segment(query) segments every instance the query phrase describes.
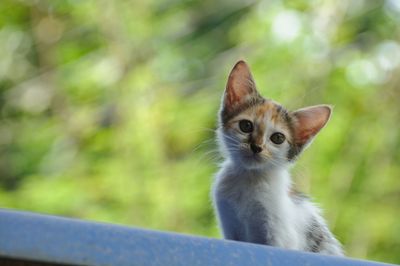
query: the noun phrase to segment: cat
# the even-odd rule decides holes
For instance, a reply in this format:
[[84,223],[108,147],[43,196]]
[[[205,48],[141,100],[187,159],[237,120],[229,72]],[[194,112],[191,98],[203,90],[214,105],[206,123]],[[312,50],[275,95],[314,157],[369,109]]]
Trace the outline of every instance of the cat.
[[315,136],[327,123],[331,114],[331,107],[327,105],[317,105],[290,112],[278,103],[262,97],[257,90],[255,83],[248,65],[243,61],[239,61],[233,68],[229,76],[225,92],[223,96],[219,116],[219,126],[217,130],[217,139],[222,153],[225,160],[215,178],[211,194],[213,204],[219,225],[225,239],[269,245],[289,249],[342,256],[343,252],[341,245],[329,230],[317,207],[310,200],[307,196],[296,191],[292,187],[289,169],[298,156],[310,143]]

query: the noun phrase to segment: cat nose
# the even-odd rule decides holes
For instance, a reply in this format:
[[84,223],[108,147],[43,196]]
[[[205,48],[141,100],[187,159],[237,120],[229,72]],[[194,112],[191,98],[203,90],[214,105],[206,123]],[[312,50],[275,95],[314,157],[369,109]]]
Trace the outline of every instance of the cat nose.
[[262,150],[263,149],[259,146],[253,143],[252,144],[251,142],[250,147],[254,154],[255,153],[260,153]]

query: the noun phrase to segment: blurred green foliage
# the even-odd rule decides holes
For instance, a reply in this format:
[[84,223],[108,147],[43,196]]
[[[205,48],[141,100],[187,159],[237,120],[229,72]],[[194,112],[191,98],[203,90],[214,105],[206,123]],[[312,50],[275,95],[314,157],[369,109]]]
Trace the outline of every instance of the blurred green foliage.
[[2,0],[0,4],[0,202],[3,207],[7,207],[215,237],[219,236],[209,200],[209,188],[220,158],[213,139],[220,99],[230,69],[238,59],[246,59],[250,65],[261,93],[293,109],[314,104],[329,103],[335,106],[333,119],[298,162],[293,174],[300,188],[310,193],[322,206],[334,232],[344,245],[349,256],[400,263],[400,224],[399,219],[400,183],[400,109],[398,100],[400,96],[400,2],[396,0],[378,1],[324,1],[320,0],[270,1],[199,1],[155,1]]

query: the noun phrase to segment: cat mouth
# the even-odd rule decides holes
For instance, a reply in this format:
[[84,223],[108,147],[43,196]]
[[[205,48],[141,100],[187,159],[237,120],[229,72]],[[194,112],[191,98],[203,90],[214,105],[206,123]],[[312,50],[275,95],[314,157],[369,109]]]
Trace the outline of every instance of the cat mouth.
[[265,166],[267,162],[265,160],[262,156],[258,154],[249,153],[247,154],[243,154],[240,158],[240,163],[242,166],[243,167],[247,169],[259,169],[264,167],[264,164]]
[[243,157],[246,161],[250,161],[260,163],[265,162],[264,158],[259,154],[254,153],[250,152],[249,152],[245,154],[244,153]]

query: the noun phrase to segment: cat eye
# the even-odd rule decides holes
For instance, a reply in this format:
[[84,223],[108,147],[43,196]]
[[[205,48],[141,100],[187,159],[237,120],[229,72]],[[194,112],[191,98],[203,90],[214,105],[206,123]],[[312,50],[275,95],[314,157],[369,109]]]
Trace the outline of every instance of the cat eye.
[[284,135],[281,133],[277,132],[273,134],[272,134],[270,138],[271,141],[276,144],[282,144],[285,140],[286,139]]
[[247,133],[251,133],[253,130],[253,123],[251,121],[247,120],[240,120],[239,123],[239,127],[242,132]]

